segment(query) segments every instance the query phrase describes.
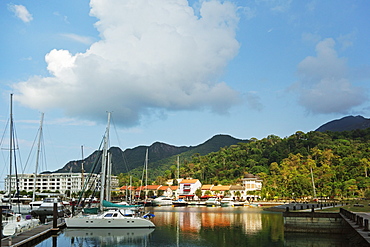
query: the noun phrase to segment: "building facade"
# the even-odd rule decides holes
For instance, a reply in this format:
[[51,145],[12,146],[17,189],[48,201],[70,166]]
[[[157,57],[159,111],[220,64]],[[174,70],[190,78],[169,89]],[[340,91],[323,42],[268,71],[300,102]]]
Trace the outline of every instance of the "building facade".
[[[53,192],[58,191],[63,194],[67,191],[70,191],[72,193],[77,193],[81,191],[84,187],[84,183],[88,182],[85,188],[99,188],[100,184],[100,174],[91,174],[91,178],[89,179],[90,174],[74,173],[48,173],[44,174],[38,174],[36,178],[36,186],[35,190],[40,192],[45,191],[49,191]],[[35,174],[17,174],[19,191],[33,192],[34,190]],[[15,174],[10,176],[10,179],[8,175],[5,179],[5,191],[8,192],[9,190],[9,179],[11,180],[10,187],[11,191],[15,191],[17,187]],[[116,176],[112,176],[111,181],[111,187],[114,188],[118,187],[119,182]]]

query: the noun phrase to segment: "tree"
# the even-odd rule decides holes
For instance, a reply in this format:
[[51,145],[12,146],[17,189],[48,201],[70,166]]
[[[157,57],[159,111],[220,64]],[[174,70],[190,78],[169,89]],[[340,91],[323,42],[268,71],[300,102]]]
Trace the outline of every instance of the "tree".
[[202,192],[200,188],[199,188],[195,191],[195,195],[199,198],[202,196]]

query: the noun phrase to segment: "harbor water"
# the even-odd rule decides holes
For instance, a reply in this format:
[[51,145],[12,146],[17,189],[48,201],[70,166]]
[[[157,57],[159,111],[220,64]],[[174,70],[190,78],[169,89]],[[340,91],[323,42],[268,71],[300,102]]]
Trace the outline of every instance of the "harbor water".
[[157,247],[174,246],[187,246],[204,247],[219,246],[223,247],[242,246],[350,246],[347,235],[319,234],[302,234],[284,233],[284,227],[283,218],[281,213],[263,211],[259,208],[237,207],[230,207],[226,208],[216,207],[155,207],[153,208],[146,208],[156,215],[152,220],[156,224],[156,229],[63,229],[58,235],[45,240],[37,245],[37,247],[76,246],[76,247],[105,246],[115,247],[122,246],[153,246]]

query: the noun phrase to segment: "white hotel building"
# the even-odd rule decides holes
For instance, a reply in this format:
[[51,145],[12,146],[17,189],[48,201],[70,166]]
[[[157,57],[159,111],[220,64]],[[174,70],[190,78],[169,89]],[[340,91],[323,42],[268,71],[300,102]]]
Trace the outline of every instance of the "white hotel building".
[[[84,174],[82,177],[82,173],[47,173],[45,174],[38,174],[36,180],[36,190],[41,192],[46,190],[53,192],[58,191],[64,194],[67,190],[73,193],[79,192],[83,189],[83,185],[88,179],[89,174]],[[19,186],[19,191],[33,192],[34,188],[34,174],[18,174]],[[100,180],[100,174],[92,174],[92,175],[86,188],[95,188],[99,186]],[[117,177],[118,176],[111,176],[111,187],[114,188],[118,187],[119,183]],[[11,179],[11,191],[16,191],[16,176],[12,174]],[[5,191],[9,191],[9,174],[5,179]]]

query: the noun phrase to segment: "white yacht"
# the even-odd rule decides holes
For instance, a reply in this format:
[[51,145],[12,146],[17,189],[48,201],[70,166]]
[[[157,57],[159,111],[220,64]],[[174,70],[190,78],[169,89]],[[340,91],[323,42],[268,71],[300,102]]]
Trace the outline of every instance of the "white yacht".
[[153,222],[149,220],[153,215],[149,214],[141,215],[133,209],[128,208],[126,209],[117,208],[113,209],[110,209],[101,214],[95,215],[83,215],[83,214],[75,216],[69,218],[65,218],[67,228],[154,228],[155,226]]
[[205,203],[206,206],[219,206],[221,205],[220,201],[216,198],[214,197],[212,197],[208,199]]
[[221,207],[233,207],[234,205],[234,199],[230,197],[226,197],[222,199],[220,203],[221,203]]
[[6,236],[14,235],[33,228],[39,225],[40,223],[41,222],[37,219],[33,219],[30,215],[28,215],[24,218],[21,214],[15,214],[7,223],[4,227],[3,230],[3,235]]
[[43,201],[39,207],[34,209],[30,212],[32,216],[37,217],[39,217],[41,222],[44,223],[47,216],[52,216],[53,214],[54,207],[54,203],[57,203],[57,213],[58,217],[63,217],[70,214],[70,211],[64,205],[64,204],[60,198],[53,198],[47,197],[49,198],[44,198]]
[[155,198],[152,202],[153,206],[169,206],[173,204],[172,199],[173,198],[162,196]]

